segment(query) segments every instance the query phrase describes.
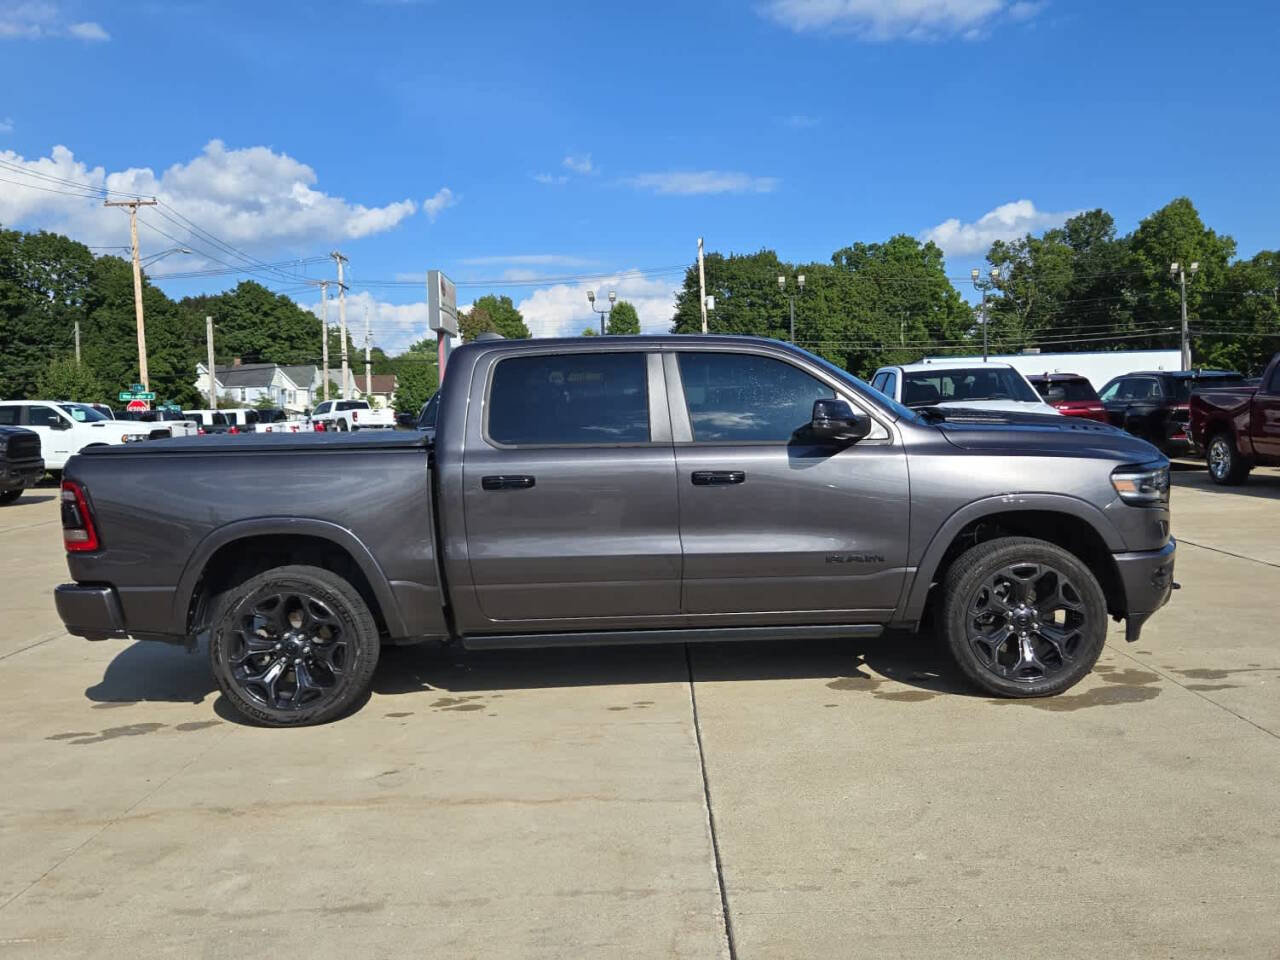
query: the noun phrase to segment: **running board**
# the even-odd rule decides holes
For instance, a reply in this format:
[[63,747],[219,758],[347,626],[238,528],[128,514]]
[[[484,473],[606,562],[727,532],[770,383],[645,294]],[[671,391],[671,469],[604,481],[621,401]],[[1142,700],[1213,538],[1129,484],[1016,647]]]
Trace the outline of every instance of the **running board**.
[[877,624],[857,624],[853,625],[826,625],[698,628],[686,629],[649,629],[645,630],[467,636],[461,641],[466,649],[473,650],[678,643],[767,640],[837,639],[848,637],[873,638],[882,635],[883,627]]

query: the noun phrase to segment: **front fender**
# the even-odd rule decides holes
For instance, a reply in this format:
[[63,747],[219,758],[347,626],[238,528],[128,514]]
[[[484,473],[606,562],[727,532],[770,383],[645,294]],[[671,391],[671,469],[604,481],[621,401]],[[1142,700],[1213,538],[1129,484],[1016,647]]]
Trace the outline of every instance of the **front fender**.
[[918,562],[914,576],[907,582],[894,619],[896,623],[916,623],[922,617],[928,593],[946,551],[960,531],[974,521],[997,517],[1001,514],[1031,511],[1065,514],[1085,522],[1099,535],[1109,550],[1114,553],[1127,549],[1124,540],[1103,511],[1088,501],[1067,495],[1046,493],[1012,493],[989,497],[971,502],[953,512],[936,531]]

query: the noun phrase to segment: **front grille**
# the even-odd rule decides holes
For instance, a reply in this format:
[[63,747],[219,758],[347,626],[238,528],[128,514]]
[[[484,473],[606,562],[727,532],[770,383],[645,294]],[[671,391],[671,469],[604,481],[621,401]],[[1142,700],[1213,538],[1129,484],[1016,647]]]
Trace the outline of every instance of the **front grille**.
[[9,460],[16,461],[38,459],[41,454],[40,438],[37,434],[10,436],[7,446]]

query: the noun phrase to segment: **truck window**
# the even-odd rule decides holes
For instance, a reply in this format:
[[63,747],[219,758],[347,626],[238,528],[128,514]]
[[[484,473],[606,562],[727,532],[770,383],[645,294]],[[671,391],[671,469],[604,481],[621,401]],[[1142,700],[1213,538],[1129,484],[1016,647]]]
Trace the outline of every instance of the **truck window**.
[[814,399],[834,398],[835,392],[819,380],[788,363],[769,357],[740,354],[707,352],[678,354],[679,367],[694,440],[698,442],[730,441],[739,442],[788,442],[796,430],[810,423]]
[[897,371],[890,371],[885,374],[884,386],[882,392],[889,397],[894,398],[897,392]]
[[504,445],[576,445],[610,443],[644,443],[650,440],[646,362],[645,354],[637,352],[555,354],[504,358],[495,365],[491,381],[487,430],[489,439]]
[[1271,375],[1268,385],[1265,392],[1272,394],[1280,394],[1280,364],[1277,364]]
[[49,427],[58,422],[61,418],[51,408],[44,406],[31,406],[27,408],[27,425],[39,427]]
[[8,406],[0,406],[0,426],[18,426],[21,407],[10,405]]

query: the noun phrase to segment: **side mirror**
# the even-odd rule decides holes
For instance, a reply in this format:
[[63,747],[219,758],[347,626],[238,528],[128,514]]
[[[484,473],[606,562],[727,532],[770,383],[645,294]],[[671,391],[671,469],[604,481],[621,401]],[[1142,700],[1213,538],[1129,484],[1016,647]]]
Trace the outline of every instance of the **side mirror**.
[[872,421],[868,415],[855,412],[846,401],[838,399],[821,399],[814,402],[809,430],[811,436],[818,441],[838,443],[853,443],[866,437],[871,433]]
[[61,431],[70,430],[72,426],[70,422],[59,417],[53,421],[50,425],[52,429]]

